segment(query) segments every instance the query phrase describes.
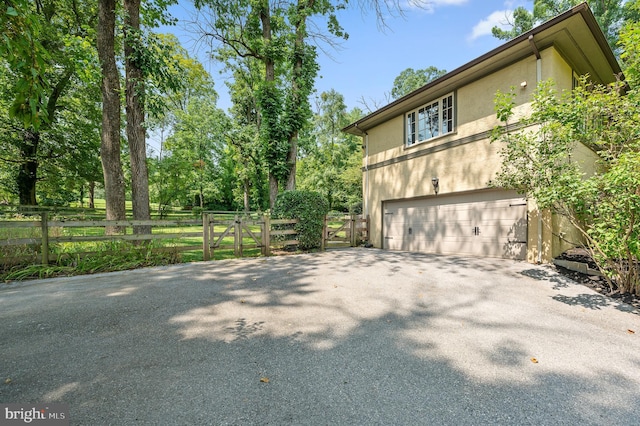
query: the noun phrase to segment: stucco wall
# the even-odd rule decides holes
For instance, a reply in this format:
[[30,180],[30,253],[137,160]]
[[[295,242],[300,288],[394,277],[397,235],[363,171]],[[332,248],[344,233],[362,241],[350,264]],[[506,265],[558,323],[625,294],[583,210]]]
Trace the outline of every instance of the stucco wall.
[[543,50],[541,53],[542,65],[542,80],[552,79],[555,83],[556,87],[559,91],[572,89],[573,70],[567,63],[557,50],[551,48]]
[[[529,111],[530,98],[536,87],[537,73],[537,61],[533,54],[496,72],[458,88],[455,92],[456,124],[454,133],[409,147],[405,146],[404,113],[367,131],[368,157],[363,160],[363,166],[369,166],[369,170],[364,173],[365,206],[371,218],[371,243],[377,247],[382,247],[382,230],[383,218],[382,205],[384,201],[436,195],[430,180],[437,176],[440,183],[439,194],[443,195],[489,188],[490,182],[500,168],[499,143],[490,143],[488,132],[498,124],[494,109],[494,99],[496,91],[508,92],[512,86],[516,88],[516,115],[525,114]],[[541,52],[541,79],[553,78],[559,90],[571,88],[572,71],[560,54],[551,47]],[[529,205],[529,217],[528,260],[533,262],[538,259],[538,216],[534,205]],[[550,215],[543,220],[541,253],[543,260],[549,260],[554,253],[552,239],[554,224]],[[581,148],[576,152],[587,164],[590,160],[588,153]],[[527,82],[523,88],[521,82]]]

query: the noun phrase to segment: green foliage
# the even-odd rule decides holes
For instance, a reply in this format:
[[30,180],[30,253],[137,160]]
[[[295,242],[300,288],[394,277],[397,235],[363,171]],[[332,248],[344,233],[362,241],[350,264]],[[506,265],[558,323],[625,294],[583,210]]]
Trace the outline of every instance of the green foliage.
[[322,232],[324,216],[328,213],[329,209],[327,202],[319,193],[311,191],[301,191],[296,190],[281,192],[277,198],[272,213],[273,218],[283,218],[300,219],[299,223],[294,226],[298,233],[299,247],[303,250],[307,250],[320,247],[322,242]]
[[[592,200],[597,199],[590,207],[591,213],[594,217],[593,225],[588,231],[591,238],[598,243],[599,249],[596,253],[598,263],[606,265],[622,279],[625,289],[640,293],[639,271],[637,262],[640,257],[640,152],[626,152],[611,162],[606,174],[599,180],[589,180],[586,184],[586,192]],[[636,266],[629,269],[628,264]]]
[[521,34],[526,32],[533,28],[535,23],[534,15],[525,8],[521,6],[515,9],[513,13],[513,21],[511,22],[512,28],[505,30],[498,27],[493,27],[491,31],[493,36],[502,40],[509,40],[514,38]]
[[[621,52],[620,56],[626,80],[632,88],[637,89],[640,84],[640,25],[637,24],[640,22],[640,0],[629,1],[625,4],[626,24],[620,29],[620,36],[619,45]],[[636,95],[637,91],[631,94]]]
[[[502,168],[493,183],[497,186],[514,189],[536,201],[539,208],[547,209],[566,218],[582,235],[602,271],[617,284],[622,292],[640,292],[639,270],[640,266],[640,176],[640,102],[634,90],[625,96],[622,83],[616,83],[606,86],[591,84],[584,76],[578,88],[558,95],[551,81],[541,82],[534,96],[531,115],[520,120],[523,130],[513,132],[507,127],[494,130],[493,140],[502,142]],[[513,97],[499,93],[496,99],[496,112],[503,122],[513,118]],[[596,170],[588,174],[574,153],[581,145],[590,149],[597,154]]]
[[135,269],[143,267],[156,266],[180,263],[180,254],[173,252],[159,252],[152,250],[158,246],[153,243],[142,245],[135,245],[129,242],[104,242],[98,244],[94,253],[90,255],[82,256],[69,252],[59,255],[55,264],[47,265],[40,264],[25,266],[16,266],[0,275],[0,279],[7,281],[13,281],[29,279],[39,279],[57,276],[67,276]]
[[24,127],[31,127],[38,129],[41,123],[49,118],[41,112],[47,100],[46,92],[49,88],[45,73],[48,56],[48,52],[43,46],[40,39],[43,29],[42,23],[28,0],[5,0],[0,6],[0,27],[2,31],[0,43],[0,56],[7,62],[15,77],[12,83],[11,91],[14,97],[9,110],[10,116],[20,121]]
[[350,211],[351,207],[361,202],[362,198],[362,154],[360,138],[342,133],[340,129],[349,123],[361,118],[362,112],[357,109],[347,113],[343,96],[334,90],[321,93],[317,101],[317,111],[313,118],[312,125],[305,129],[300,138],[301,157],[297,171],[298,189],[318,191],[325,198],[331,210]]
[[133,63],[142,71],[144,80],[144,91],[136,94],[140,97],[149,116],[155,118],[161,116],[169,106],[174,94],[184,91],[194,70],[184,68],[191,65],[188,54],[173,35],[157,34],[151,31],[135,31],[130,28],[125,39],[131,46],[133,50]]
[[[39,7],[28,7],[26,2],[20,12],[24,19],[23,23],[30,25],[21,36],[29,39],[35,50],[26,53],[13,47],[12,54],[5,56],[0,62],[4,72],[0,74],[0,136],[0,166],[4,169],[0,174],[0,185],[13,197],[17,196],[21,202],[25,200],[58,203],[78,196],[79,188],[91,182],[101,181],[99,154],[100,110],[99,95],[100,74],[93,40],[94,30],[89,24],[95,15],[95,4],[73,4],[69,1],[42,1]],[[40,86],[40,100],[33,104],[36,108],[36,121],[11,113],[10,105],[20,93],[13,85],[22,78],[22,69],[14,64],[14,60],[25,62],[30,55],[39,55],[38,78],[47,84]],[[18,43],[25,42],[16,38],[13,42]]]
[[141,5],[141,16],[143,25],[147,27],[157,27],[160,25],[174,25],[177,23],[177,19],[168,14],[167,10],[169,6],[177,4],[178,0],[142,0]]
[[[509,40],[518,36],[530,30],[535,26],[544,22],[558,15],[583,2],[583,0],[533,0],[534,6],[532,12],[521,6],[514,9],[510,30],[504,30],[498,27],[492,28],[492,33],[494,37],[504,40]],[[589,5],[599,25],[606,37],[612,50],[616,50],[620,22],[627,16],[624,12],[622,0],[591,0]]]
[[262,148],[255,127],[250,125],[242,126],[233,121],[232,127],[226,134],[227,145],[224,157],[226,161],[224,165],[227,176],[227,181],[231,184],[235,206],[242,206],[245,211],[262,211],[268,209],[269,196],[267,184],[267,170]]
[[286,160],[289,149],[289,143],[284,125],[282,119],[284,101],[282,95],[283,91],[277,87],[275,83],[266,81],[261,84],[257,94],[257,100],[260,111],[260,138],[265,148],[265,157],[271,174],[279,180],[285,179],[288,175],[289,169]]
[[230,111],[232,118],[232,125],[226,136],[229,165],[235,175],[233,191],[234,199],[238,205],[243,205],[244,210],[267,210],[269,199],[267,180],[268,169],[265,155],[269,148],[262,143],[259,130],[260,126],[260,114],[258,102],[257,89],[265,78],[265,71],[259,60],[249,57],[242,60],[227,64],[228,69],[232,72],[233,80],[227,82],[233,105]]
[[224,154],[225,134],[230,125],[228,117],[215,106],[215,96],[191,99],[185,111],[175,111],[175,122],[173,128],[173,134],[168,137],[165,146],[166,152],[162,161],[154,171],[152,182],[160,187],[160,199],[164,205],[175,199],[182,205],[218,208],[225,206],[230,208],[221,191],[225,183],[221,179],[221,163]]
[[436,79],[446,74],[446,70],[439,69],[433,66],[426,67],[428,68],[415,70],[412,68],[408,68],[402,71],[394,80],[393,87],[391,93],[392,98],[397,99],[402,97]]
[[[346,34],[338,23],[335,12],[344,7],[327,0],[309,1],[289,1],[277,2],[237,0],[233,1],[207,0],[197,0],[194,5],[207,14],[207,34],[219,43],[215,51],[219,59],[235,72],[247,63],[251,67],[258,63],[263,70],[260,80],[253,84],[256,116],[254,123],[259,130],[259,139],[263,148],[273,193],[271,201],[279,186],[292,186],[292,176],[296,163],[296,146],[299,134],[303,130],[312,114],[309,99],[318,70],[316,48],[309,41],[308,20],[314,19],[314,27],[318,18],[326,18],[327,28],[332,36],[346,38]],[[243,96],[234,100],[242,100],[242,105],[236,109],[243,109],[250,104],[244,103],[253,97]]]

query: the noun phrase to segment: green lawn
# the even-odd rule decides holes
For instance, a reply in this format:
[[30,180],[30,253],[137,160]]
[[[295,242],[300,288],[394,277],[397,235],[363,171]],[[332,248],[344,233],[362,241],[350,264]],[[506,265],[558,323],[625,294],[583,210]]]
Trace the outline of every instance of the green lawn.
[[[203,260],[201,219],[189,211],[173,211],[162,219],[170,220],[195,221],[194,225],[172,226],[153,226],[152,235],[197,233],[197,236],[178,236],[135,244],[128,241],[91,241],[55,242],[55,237],[98,237],[106,235],[104,227],[93,226],[71,227],[49,227],[49,265],[43,265],[40,244],[24,244],[17,246],[0,246],[0,257],[4,262],[0,264],[0,280],[11,280],[46,277],[60,275],[73,275],[131,269],[139,267],[198,261]],[[53,210],[49,213],[49,221],[103,220],[105,215],[104,210],[104,200],[96,200],[96,209],[60,208]],[[0,228],[0,242],[10,239],[29,238],[41,239],[41,231],[39,227]],[[40,220],[39,215],[30,215],[16,210],[12,212],[0,207],[0,220],[35,222]],[[234,249],[216,249],[211,251],[213,260],[234,258]],[[256,257],[261,255],[261,248],[247,248],[243,250],[243,257]],[[221,241],[221,245],[234,246],[233,231]],[[243,236],[243,246],[256,245],[250,236]],[[342,221],[330,220],[329,227],[336,228],[342,225]],[[216,225],[215,232],[222,233],[226,230],[226,225]],[[216,218],[232,218],[234,213],[228,214],[216,214]],[[254,234],[260,233],[260,226],[256,225],[249,227]],[[180,247],[194,246],[192,251],[179,251]],[[132,229],[128,226],[125,234],[132,235]],[[344,237],[346,231],[340,231],[339,236]],[[21,261],[16,261],[21,257],[25,258]]]
[[[50,266],[41,265],[40,244],[26,244],[15,246],[0,246],[0,256],[6,263],[19,257],[31,257],[14,265],[0,265],[0,279],[6,280],[112,271],[147,266],[203,260],[202,239],[202,225],[200,219],[193,217],[193,212],[172,212],[165,220],[194,220],[196,224],[181,226],[165,226],[153,227],[152,235],[197,233],[197,236],[185,236],[156,240],[136,245],[130,242],[122,241],[50,242],[49,249]],[[101,200],[96,200],[97,209],[59,209],[49,214],[49,219],[58,221],[99,220],[104,219],[104,211],[100,212]],[[82,227],[50,227],[49,232],[50,238],[61,237],[105,236],[105,227],[89,226]],[[24,238],[41,238],[41,227],[0,228],[0,240]],[[12,222],[23,221],[30,222],[39,221],[39,215],[28,215],[17,213],[5,213],[0,220],[6,220],[11,216]],[[213,260],[234,258],[233,249],[218,249],[213,251]],[[242,250],[244,257],[260,256],[261,252],[259,248]],[[233,232],[220,243],[224,245],[233,245]],[[193,250],[183,252],[171,249],[191,246],[198,247]],[[242,240],[244,245],[256,244],[251,237],[246,237]],[[219,233],[225,230],[225,226],[216,226],[215,231]],[[255,233],[260,231],[258,226],[250,228]],[[132,234],[132,228],[127,228],[126,234]]]

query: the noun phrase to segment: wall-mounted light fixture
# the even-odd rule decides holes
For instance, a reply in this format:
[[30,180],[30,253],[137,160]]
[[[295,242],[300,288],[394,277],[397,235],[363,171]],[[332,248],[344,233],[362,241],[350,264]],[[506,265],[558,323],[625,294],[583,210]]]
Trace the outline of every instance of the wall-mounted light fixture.
[[439,191],[439,181],[438,177],[433,177],[431,180],[436,196],[437,195]]
[[527,86],[527,81],[522,81],[520,85],[521,89],[525,89]]

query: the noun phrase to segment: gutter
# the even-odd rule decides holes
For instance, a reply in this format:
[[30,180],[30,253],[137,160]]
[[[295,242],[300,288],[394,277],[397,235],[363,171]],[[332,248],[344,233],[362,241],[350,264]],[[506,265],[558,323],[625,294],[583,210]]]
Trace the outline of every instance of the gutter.
[[365,159],[364,173],[365,179],[363,202],[363,214],[365,217],[369,215],[369,152],[368,133],[365,131],[358,128],[358,124],[355,122],[354,126],[364,137]]
[[[542,62],[540,53],[535,43],[534,37],[533,33],[527,37],[529,42],[536,59],[536,89],[542,80]],[[538,205],[538,210],[537,243],[537,263],[540,264],[542,263],[542,248],[543,240],[542,229],[543,225],[542,216],[542,212]]]
[[[397,107],[401,104],[421,93],[431,89],[479,64],[490,60],[495,56],[523,42],[531,41],[532,37],[575,15],[582,15],[585,22],[615,73],[620,73],[622,72],[618,63],[595,19],[587,3],[581,3],[563,13],[496,48],[475,59],[416,90],[375,111],[340,130],[349,134],[354,129],[362,134],[363,130],[360,126],[366,126],[365,123],[390,110]],[[540,54],[534,51],[537,59]]]

